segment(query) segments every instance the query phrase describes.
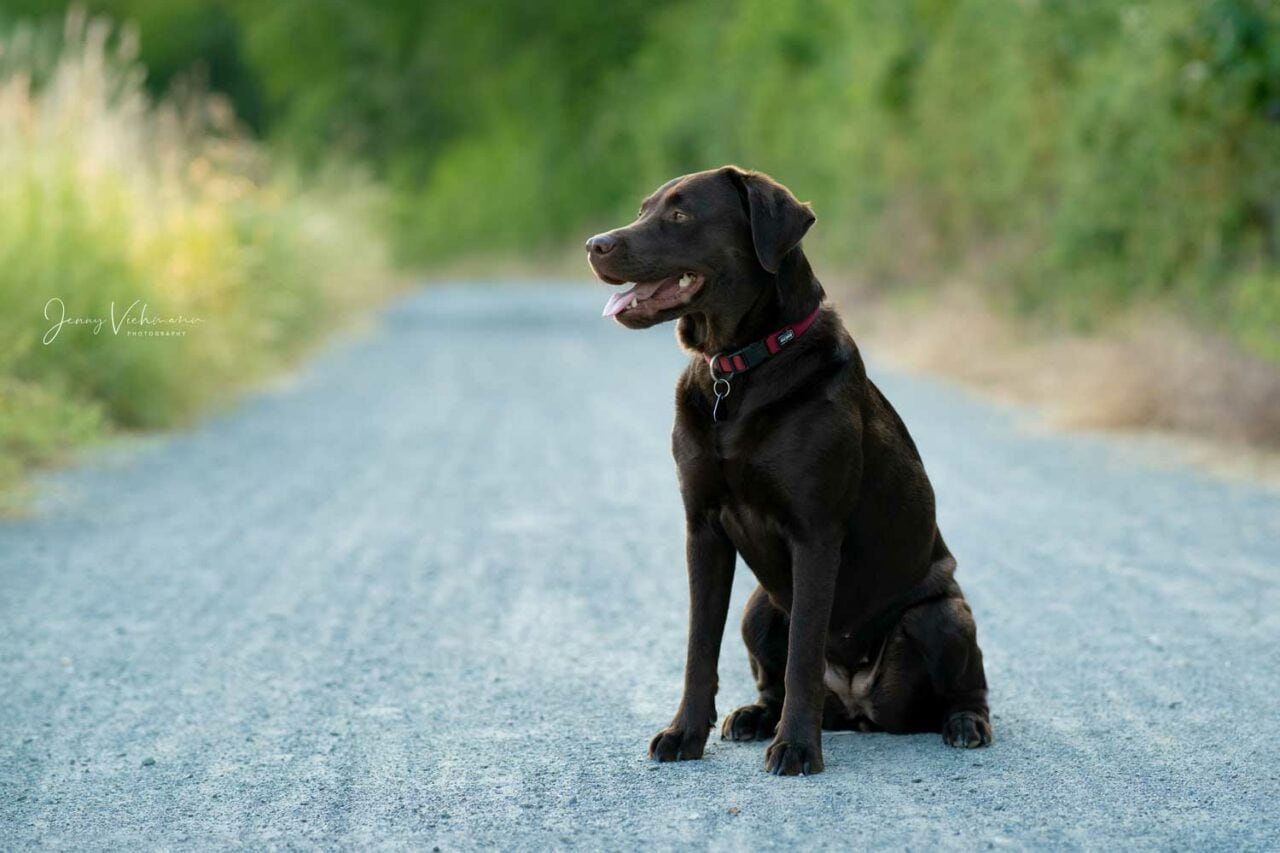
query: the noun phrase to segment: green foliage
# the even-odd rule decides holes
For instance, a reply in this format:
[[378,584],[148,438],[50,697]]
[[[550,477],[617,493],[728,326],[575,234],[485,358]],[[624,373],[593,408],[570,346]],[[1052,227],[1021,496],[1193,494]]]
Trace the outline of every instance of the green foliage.
[[41,35],[52,57],[59,49],[57,37],[70,7],[118,22],[126,22],[145,34],[138,57],[146,75],[145,84],[152,97],[165,96],[171,85],[185,76],[196,75],[212,89],[226,94],[234,101],[238,118],[256,130],[264,130],[267,118],[258,73],[243,56],[244,35],[229,3],[218,0],[96,0],[69,4],[66,0],[0,0],[0,32],[20,22],[24,30],[30,31],[32,22],[43,24]]
[[[130,46],[107,22],[71,15],[52,49],[45,29],[17,28],[0,41],[0,281],[0,492],[23,471],[111,428],[150,428],[179,424],[247,382],[283,365],[350,312],[377,299],[389,283],[383,241],[377,231],[379,196],[354,177],[311,175],[306,185],[228,124],[226,106],[217,98],[195,94],[154,102],[144,92]],[[145,313],[155,320],[189,319],[142,326],[127,322]]]
[[[90,5],[139,22],[155,86],[192,61],[278,144],[313,166],[335,158],[358,158],[393,189],[394,241],[403,259],[416,262],[561,244],[630,215],[637,198],[671,175],[733,162],[771,171],[816,205],[820,222],[809,243],[830,261],[863,267],[880,278],[940,278],[980,257],[977,274],[1018,306],[1093,325],[1129,301],[1169,303],[1263,352],[1275,353],[1275,330],[1261,325],[1276,314],[1280,240],[1280,6],[1272,0],[695,0],[440,3],[400,2],[249,3],[245,0],[98,0]],[[5,0],[27,14],[59,2]]]
[[86,444],[102,436],[105,431],[105,419],[98,405],[80,398],[55,385],[23,382],[11,377],[0,376],[0,514],[20,506],[13,489],[29,467],[55,462],[70,447]]

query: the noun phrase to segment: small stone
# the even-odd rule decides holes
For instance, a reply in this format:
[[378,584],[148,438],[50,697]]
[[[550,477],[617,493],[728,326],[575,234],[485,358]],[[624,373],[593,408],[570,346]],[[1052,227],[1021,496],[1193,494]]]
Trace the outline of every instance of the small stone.
[[142,760],[141,766],[146,767],[153,766],[156,762],[153,757],[147,757]]

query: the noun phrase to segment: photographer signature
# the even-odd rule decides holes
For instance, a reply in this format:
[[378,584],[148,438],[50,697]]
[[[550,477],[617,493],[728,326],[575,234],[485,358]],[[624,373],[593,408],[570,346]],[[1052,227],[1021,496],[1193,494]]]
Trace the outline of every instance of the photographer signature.
[[[42,338],[44,344],[49,345],[57,338],[64,326],[88,326],[96,336],[109,326],[113,335],[120,335],[122,330],[127,334],[144,334],[149,330],[159,326],[172,327],[194,326],[204,322],[203,318],[180,315],[161,317],[148,315],[148,303],[136,299],[122,312],[118,313],[115,301],[110,302],[109,317],[68,316],[65,301],[58,297],[52,297],[45,303],[44,318],[52,323]],[[186,330],[166,329],[165,335],[185,335]]]

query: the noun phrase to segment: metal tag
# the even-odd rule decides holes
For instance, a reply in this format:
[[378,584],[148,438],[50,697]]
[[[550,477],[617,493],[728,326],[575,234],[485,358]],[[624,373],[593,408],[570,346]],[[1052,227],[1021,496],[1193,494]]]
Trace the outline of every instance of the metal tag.
[[721,401],[729,395],[731,391],[731,385],[728,379],[722,377],[718,378],[713,376],[713,391],[715,395],[715,404],[713,408],[713,421],[719,422],[718,411]]

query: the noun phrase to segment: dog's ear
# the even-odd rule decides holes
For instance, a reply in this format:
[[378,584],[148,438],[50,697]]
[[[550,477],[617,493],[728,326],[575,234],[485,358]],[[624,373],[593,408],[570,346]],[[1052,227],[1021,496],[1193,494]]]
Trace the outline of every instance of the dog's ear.
[[760,265],[770,273],[777,273],[784,256],[796,246],[817,219],[809,204],[801,202],[785,187],[762,173],[746,171],[729,165],[725,170],[738,189],[748,213],[754,248]]

